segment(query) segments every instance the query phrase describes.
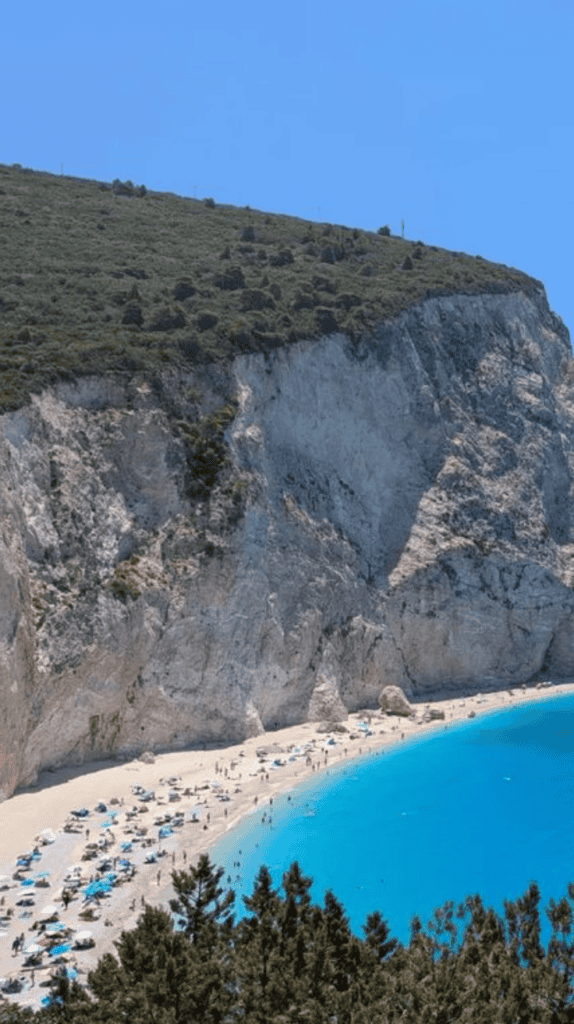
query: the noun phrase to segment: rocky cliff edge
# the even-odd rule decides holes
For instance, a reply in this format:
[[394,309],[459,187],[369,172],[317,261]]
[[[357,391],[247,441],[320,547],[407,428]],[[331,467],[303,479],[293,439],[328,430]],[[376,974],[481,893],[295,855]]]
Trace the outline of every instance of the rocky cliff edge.
[[544,674],[574,676],[574,544],[572,514],[574,451],[574,365],[567,328],[549,309],[545,294],[519,292],[429,298],[357,341],[339,333],[260,354],[241,355],[229,366],[166,374],[160,385],[91,377],[47,390],[22,409],[0,417],[0,734],[1,738],[0,799],[34,780],[44,767],[248,738],[264,730],[322,716],[323,707],[374,707],[383,685],[399,685],[412,700],[445,691],[517,684]]

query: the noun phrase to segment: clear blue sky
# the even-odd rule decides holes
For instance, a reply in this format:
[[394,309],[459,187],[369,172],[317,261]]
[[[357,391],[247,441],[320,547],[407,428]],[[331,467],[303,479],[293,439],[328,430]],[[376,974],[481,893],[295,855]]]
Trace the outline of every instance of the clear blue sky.
[[572,62],[574,7],[572,0],[329,0],[293,0],[283,5],[255,0],[198,3],[193,0],[89,4],[30,0],[5,6],[2,23],[0,162],[88,177],[109,181],[116,178],[187,196],[211,196],[218,202],[374,230],[386,223],[398,235],[404,218],[406,238],[474,254],[524,270],[544,282],[550,305],[574,334],[572,176],[574,149]]

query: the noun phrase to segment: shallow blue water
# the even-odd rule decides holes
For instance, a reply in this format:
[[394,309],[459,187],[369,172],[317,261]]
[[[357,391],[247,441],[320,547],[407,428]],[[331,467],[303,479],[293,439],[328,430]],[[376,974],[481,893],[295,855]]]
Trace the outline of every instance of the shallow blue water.
[[[541,940],[545,948],[552,931],[544,910],[551,896],[558,902],[574,879],[574,694],[532,703],[464,721],[432,735],[405,741],[393,750],[331,767],[330,772],[308,780],[287,796],[275,798],[272,806],[261,796],[257,811],[241,824],[211,853],[212,862],[224,868],[236,893],[236,920],[245,913],[241,896],[251,894],[259,865],[266,863],[276,886],[295,858],[306,876],[313,876],[312,901],[322,904],[325,890],[330,888],[346,909],[352,930],[359,936],[368,913],[378,909],[389,924],[392,935],[408,945],[412,917],[417,913],[425,927],[435,909],[451,898],[456,906],[468,895],[480,893],[484,904],[504,916],[503,900],[521,897],[533,879],[540,887]],[[460,940],[469,917],[458,927]]]

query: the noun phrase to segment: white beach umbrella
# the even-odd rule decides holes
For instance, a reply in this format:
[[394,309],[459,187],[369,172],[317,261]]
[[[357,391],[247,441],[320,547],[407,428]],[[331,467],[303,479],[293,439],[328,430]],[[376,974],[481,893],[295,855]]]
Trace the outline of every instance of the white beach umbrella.
[[59,913],[58,908],[51,905],[44,908],[40,911],[40,916],[51,916],[55,915]]
[[23,951],[24,955],[29,955],[40,952],[43,952],[43,948],[38,944],[33,942],[25,947]]
[[45,829],[40,834],[40,838],[45,845],[53,843],[56,839],[56,835],[54,833],[51,829]]
[[92,932],[88,930],[83,930],[85,931],[78,932],[75,937],[75,943],[78,945],[82,945],[85,943],[89,943],[92,939]]

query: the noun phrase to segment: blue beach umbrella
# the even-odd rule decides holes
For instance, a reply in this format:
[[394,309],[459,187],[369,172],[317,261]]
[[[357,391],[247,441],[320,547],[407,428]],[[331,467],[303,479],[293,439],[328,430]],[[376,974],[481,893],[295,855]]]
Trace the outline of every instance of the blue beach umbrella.
[[67,943],[65,944],[59,945],[53,948],[49,952],[49,956],[58,956],[68,952],[71,950],[71,943]]
[[117,876],[115,874],[109,873],[105,878],[96,880],[90,883],[85,887],[84,892],[85,897],[89,899],[94,897],[99,894],[109,893],[114,885]]
[[62,1006],[65,1005],[61,996],[54,996],[50,995],[42,998],[41,1005],[45,1007],[49,1007],[55,1003]]
[[161,838],[165,838],[173,834],[171,829],[169,826],[165,826],[160,829],[159,833],[159,837]]

